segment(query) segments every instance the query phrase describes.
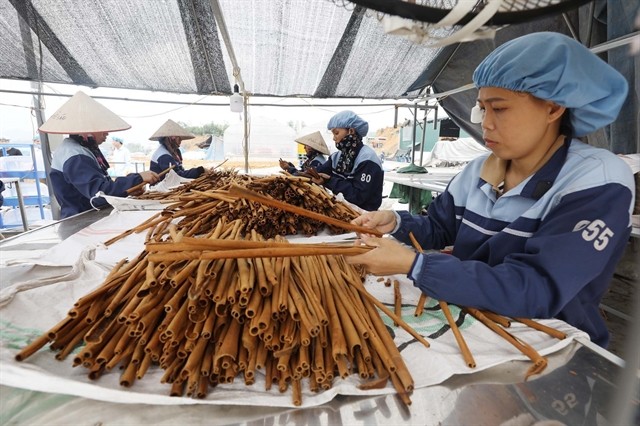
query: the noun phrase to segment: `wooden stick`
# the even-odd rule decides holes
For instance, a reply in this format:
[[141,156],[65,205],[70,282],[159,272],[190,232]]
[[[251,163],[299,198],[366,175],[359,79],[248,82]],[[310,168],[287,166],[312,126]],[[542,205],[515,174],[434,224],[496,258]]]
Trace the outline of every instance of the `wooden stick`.
[[[140,189],[144,188],[147,183],[146,182],[142,182],[142,183],[136,185],[126,190],[127,194],[130,194],[140,190]],[[163,176],[175,167],[175,164],[172,164],[171,166],[159,173],[158,174],[159,178]]]

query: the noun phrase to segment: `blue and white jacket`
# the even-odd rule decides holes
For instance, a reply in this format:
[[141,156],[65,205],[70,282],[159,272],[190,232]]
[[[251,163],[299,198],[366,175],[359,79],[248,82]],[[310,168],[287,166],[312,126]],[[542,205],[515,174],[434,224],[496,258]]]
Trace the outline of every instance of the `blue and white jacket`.
[[315,155],[306,168],[301,168],[299,171],[295,166],[291,165],[287,170],[288,172],[295,175],[301,172],[305,172],[307,168],[311,167],[312,168],[316,169],[326,162],[326,157],[322,154],[319,153]]
[[367,146],[363,145],[357,155],[351,173],[344,175],[336,172],[335,169],[342,153],[339,151],[331,154],[328,160],[316,169],[318,173],[324,173],[330,176],[329,180],[325,181],[324,186],[331,190],[335,194],[342,193],[345,199],[351,203],[356,205],[365,210],[370,211],[378,210],[382,202],[382,194],[384,179],[384,174],[380,160],[373,149]]
[[114,180],[100,167],[96,158],[90,150],[72,139],[66,137],[53,154],[50,177],[54,194],[61,208],[61,219],[107,204],[105,198],[97,198],[90,202],[91,198],[101,191],[108,195],[123,197],[127,196],[126,190],[142,182],[142,177],[135,172],[124,177],[119,177]]
[[[192,179],[198,178],[204,170],[202,168],[198,167],[186,170],[182,167],[182,162],[175,159],[164,145],[160,144],[156,151],[152,155],[150,163],[150,170],[157,173],[160,173],[173,165],[174,166],[173,171],[182,177]],[[163,176],[161,180],[165,177]]]
[[634,202],[634,183],[631,170],[623,161],[609,151],[592,147],[574,139],[556,151],[545,165],[532,176],[498,198],[491,184],[482,178],[483,164],[496,156],[484,156],[473,161],[449,183],[447,190],[429,205],[428,216],[414,216],[400,211],[400,224],[393,236],[409,244],[409,232],[413,233],[424,249],[440,249],[453,244],[453,255],[434,253],[417,255],[409,274],[417,287],[430,296],[455,304],[485,309],[511,317],[558,318],[588,333],[594,342],[604,347],[609,343],[608,331],[599,311],[599,304],[628,241],[631,229],[630,217]]

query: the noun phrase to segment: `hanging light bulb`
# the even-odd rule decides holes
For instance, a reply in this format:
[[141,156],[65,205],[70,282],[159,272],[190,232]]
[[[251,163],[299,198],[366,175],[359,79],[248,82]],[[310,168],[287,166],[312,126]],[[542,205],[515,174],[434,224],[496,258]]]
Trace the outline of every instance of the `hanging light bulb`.
[[230,110],[233,112],[242,112],[243,110],[243,98],[240,94],[239,92],[239,88],[238,84],[234,84],[234,92],[230,97],[229,99],[230,103]]

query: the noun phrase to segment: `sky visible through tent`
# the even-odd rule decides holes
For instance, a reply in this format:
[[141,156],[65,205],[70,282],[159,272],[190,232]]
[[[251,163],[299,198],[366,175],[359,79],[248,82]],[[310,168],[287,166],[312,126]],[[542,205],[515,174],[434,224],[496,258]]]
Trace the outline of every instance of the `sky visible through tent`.
[[[189,125],[198,126],[212,122],[233,124],[242,120],[242,115],[229,110],[227,97],[171,94],[133,90],[99,88],[95,89],[69,85],[44,84],[43,92],[72,95],[80,89],[90,96],[102,96],[133,99],[158,100],[194,104],[190,105],[163,103],[137,102],[121,100],[96,99],[101,103],[120,116],[133,127],[129,130],[112,134],[127,141],[141,143],[147,141],[150,135],[163,123],[168,119],[184,122]],[[327,99],[295,98],[250,97],[249,117],[262,117],[279,122],[285,125],[292,121],[307,127],[324,127],[332,115],[344,109],[349,109],[360,115],[369,122],[371,131],[394,125],[394,107],[387,104],[399,103],[406,104],[406,101],[388,100]],[[29,143],[37,132],[37,124],[35,116],[30,109],[32,105],[32,96],[25,94],[2,93],[0,104],[0,138],[6,138],[15,143]],[[28,82],[0,79],[0,90],[26,91],[30,92],[35,91]],[[69,97],[45,97],[45,119],[51,116]],[[398,114],[398,123],[412,118],[412,112],[407,108],[400,108]],[[281,105],[308,105],[295,107],[251,106],[252,103],[265,103]],[[202,106],[195,103],[221,103],[223,106]],[[328,131],[323,136],[330,143],[331,137]],[[424,113],[418,112],[418,119],[422,119]],[[375,105],[373,106],[353,106],[358,104]],[[444,115],[444,111],[440,108],[439,117]],[[344,104],[352,106],[335,106]],[[329,103],[333,106],[322,106]]]

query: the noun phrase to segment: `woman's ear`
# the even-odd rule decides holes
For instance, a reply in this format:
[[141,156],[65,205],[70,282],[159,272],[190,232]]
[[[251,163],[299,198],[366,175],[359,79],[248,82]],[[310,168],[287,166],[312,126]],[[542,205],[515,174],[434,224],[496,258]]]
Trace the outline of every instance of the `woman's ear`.
[[552,122],[561,119],[562,116],[566,110],[566,107],[565,107],[553,102],[550,102],[549,115],[549,122]]
[[354,128],[349,128],[348,130],[348,134],[352,135],[356,133]]

